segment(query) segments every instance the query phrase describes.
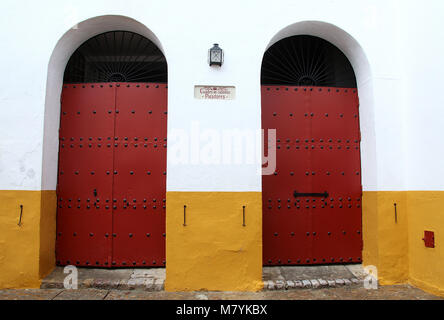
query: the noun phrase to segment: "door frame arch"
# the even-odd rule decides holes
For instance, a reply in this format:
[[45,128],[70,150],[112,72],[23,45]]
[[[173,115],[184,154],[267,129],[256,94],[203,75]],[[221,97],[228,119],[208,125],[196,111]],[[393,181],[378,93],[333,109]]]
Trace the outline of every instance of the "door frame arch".
[[95,36],[105,32],[117,30],[133,32],[145,37],[153,42],[163,52],[168,64],[168,59],[165,50],[156,35],[147,27],[143,24],[131,18],[124,16],[110,15],[106,15],[84,20],[65,33],[57,43],[49,60],[46,89],[44,121],[43,154],[42,181],[42,190],[55,190],[57,182],[58,144],[58,133],[61,107],[60,100],[65,69],[68,62],[73,53],[79,48],[82,43]]
[[[327,22],[317,21],[300,21],[285,27],[277,32],[271,39],[265,48],[263,55],[273,45],[279,41],[286,38],[299,35],[307,35],[321,38],[331,43],[341,50],[350,62],[353,68],[355,74],[360,104],[359,112],[361,136],[361,181],[363,193],[368,190],[374,190],[378,187],[376,148],[376,132],[374,108],[373,78],[369,60],[363,48],[355,38],[351,34],[335,25]],[[363,262],[366,266],[368,261],[372,262],[377,252],[370,251],[377,245],[374,239],[377,227],[376,221],[369,223],[370,219],[374,219],[375,213],[368,211],[364,201],[362,208],[363,238]]]
[[57,206],[56,191],[58,172],[59,135],[61,104],[61,96],[65,69],[72,55],[84,42],[97,35],[110,31],[116,30],[134,32],[150,40],[161,50],[168,64],[168,57],[159,39],[149,28],[140,22],[130,17],[118,15],[104,15],[83,20],[64,33],[62,37],[58,40],[51,54],[48,65],[44,111],[42,158],[42,169],[41,190],[43,190],[41,200],[41,209],[42,215],[40,225],[40,238],[41,242],[40,257],[40,277],[44,276],[54,268],[56,261],[55,254],[56,232],[56,212]]

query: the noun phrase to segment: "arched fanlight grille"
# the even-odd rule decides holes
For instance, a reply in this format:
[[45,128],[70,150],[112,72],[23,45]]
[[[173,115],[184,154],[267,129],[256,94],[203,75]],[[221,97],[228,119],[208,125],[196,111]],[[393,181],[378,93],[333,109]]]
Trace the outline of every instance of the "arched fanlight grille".
[[95,36],[84,43],[77,49],[70,59],[66,68],[64,76],[64,83],[87,83],[110,82],[146,82],[167,83],[167,64],[164,55],[154,43],[141,35],[132,32],[122,31],[111,31]]
[[264,56],[262,67],[261,84],[266,85],[316,86],[325,87],[333,87],[356,88],[356,78],[352,67],[348,59],[338,48],[327,41],[317,37],[305,35],[299,35],[286,38],[277,42],[267,50]]

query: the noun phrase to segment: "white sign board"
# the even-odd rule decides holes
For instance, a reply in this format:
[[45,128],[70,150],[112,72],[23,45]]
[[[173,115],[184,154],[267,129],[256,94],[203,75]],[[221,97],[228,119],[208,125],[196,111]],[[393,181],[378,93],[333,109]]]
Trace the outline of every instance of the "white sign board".
[[233,86],[195,86],[195,90],[194,94],[196,99],[215,100],[234,100],[236,95],[236,88]]

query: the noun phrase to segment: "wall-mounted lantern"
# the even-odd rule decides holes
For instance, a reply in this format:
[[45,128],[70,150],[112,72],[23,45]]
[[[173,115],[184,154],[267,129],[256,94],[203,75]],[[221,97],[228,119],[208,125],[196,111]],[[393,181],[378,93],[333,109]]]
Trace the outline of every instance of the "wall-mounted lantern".
[[211,66],[216,65],[221,67],[224,61],[224,55],[223,51],[219,46],[218,44],[214,44],[214,46],[210,49],[209,50],[209,58],[208,58],[210,67]]

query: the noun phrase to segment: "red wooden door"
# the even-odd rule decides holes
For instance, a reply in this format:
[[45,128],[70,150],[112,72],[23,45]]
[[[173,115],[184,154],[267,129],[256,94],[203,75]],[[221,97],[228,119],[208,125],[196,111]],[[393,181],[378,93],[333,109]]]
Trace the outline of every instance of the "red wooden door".
[[165,262],[165,226],[166,192],[167,104],[167,90],[166,85],[121,84],[117,89],[116,104],[116,113],[114,166],[116,173],[114,177],[113,199],[117,202],[113,217],[113,266],[163,266]]
[[304,87],[262,86],[262,124],[264,129],[277,129],[277,168],[273,175],[263,177],[263,226],[264,265],[330,264],[360,262],[362,253],[362,235],[360,145],[359,114],[359,103],[356,89]]
[[60,133],[57,227],[56,255],[58,265],[68,265],[110,267],[141,266],[162,266],[165,262],[165,221],[166,163],[167,87],[163,84],[134,84],[99,83],[95,84],[65,85],[62,94],[62,107]]

